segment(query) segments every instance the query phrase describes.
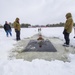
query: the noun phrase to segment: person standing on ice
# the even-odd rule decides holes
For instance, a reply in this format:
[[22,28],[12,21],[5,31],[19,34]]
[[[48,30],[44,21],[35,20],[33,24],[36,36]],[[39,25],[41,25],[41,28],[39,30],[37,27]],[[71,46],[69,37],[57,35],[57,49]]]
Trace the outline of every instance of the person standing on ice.
[[38,32],[40,36],[41,33],[41,28],[38,28]]
[[74,28],[74,39],[75,37],[75,26]]
[[20,39],[20,34],[21,26],[20,28],[19,18],[16,18],[14,23],[13,23],[16,34],[16,40],[19,41]]
[[12,36],[11,30],[11,26],[6,22],[8,21],[5,21],[4,28],[4,29],[6,33],[7,38],[10,33],[10,36]]
[[67,13],[65,17],[66,17],[66,21],[64,27],[64,31],[63,31],[65,42],[63,45],[64,46],[69,47],[70,41],[70,40],[69,36],[72,31],[73,26],[73,22],[72,15],[71,13]]

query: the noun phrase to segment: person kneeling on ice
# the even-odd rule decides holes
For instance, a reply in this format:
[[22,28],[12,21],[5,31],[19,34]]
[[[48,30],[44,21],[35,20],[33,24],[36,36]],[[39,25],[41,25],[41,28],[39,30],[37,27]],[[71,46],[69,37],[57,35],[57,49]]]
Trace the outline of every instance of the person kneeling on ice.
[[64,26],[64,31],[63,31],[65,42],[63,45],[64,46],[69,47],[70,41],[69,36],[72,31],[73,25],[73,21],[71,13],[67,13],[66,15],[66,19],[67,19]]
[[39,47],[42,47],[43,40],[44,40],[41,34],[40,34],[37,40],[38,40]]

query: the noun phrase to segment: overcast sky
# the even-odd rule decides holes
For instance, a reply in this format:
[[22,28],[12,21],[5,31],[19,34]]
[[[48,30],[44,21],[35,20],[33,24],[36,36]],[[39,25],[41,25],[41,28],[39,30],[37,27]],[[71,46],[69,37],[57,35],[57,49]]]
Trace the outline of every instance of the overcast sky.
[[13,21],[14,23],[15,18],[18,17],[20,18],[20,23],[28,23],[33,25],[37,24],[41,25],[41,24],[45,25],[46,24],[50,24],[62,22],[65,22],[66,18],[65,20],[65,15],[67,12],[71,12],[74,20],[75,20],[75,0],[0,0],[0,24],[4,24],[6,20],[7,21],[12,23]]

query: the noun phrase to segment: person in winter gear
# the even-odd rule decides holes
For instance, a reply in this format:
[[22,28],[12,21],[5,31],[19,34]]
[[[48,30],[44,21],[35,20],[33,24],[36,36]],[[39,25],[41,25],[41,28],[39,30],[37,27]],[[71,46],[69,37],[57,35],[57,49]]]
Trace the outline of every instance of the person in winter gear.
[[75,37],[75,26],[74,28],[74,39]]
[[8,21],[5,21],[4,28],[4,29],[6,33],[7,38],[10,33],[10,36],[12,36],[11,30],[11,26],[6,22]]
[[66,21],[64,27],[64,31],[63,31],[65,42],[63,46],[69,46],[70,42],[69,36],[72,31],[73,25],[73,21],[71,13],[67,13],[65,17],[66,17]]
[[20,40],[20,34],[21,26],[20,28],[19,18],[16,18],[14,23],[14,27],[16,34],[16,39],[17,41]]

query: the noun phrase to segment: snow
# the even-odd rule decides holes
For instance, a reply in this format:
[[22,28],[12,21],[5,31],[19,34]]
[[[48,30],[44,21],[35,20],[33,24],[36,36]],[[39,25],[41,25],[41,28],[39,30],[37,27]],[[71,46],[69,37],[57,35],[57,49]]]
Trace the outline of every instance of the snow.
[[[13,28],[12,31],[12,38],[11,36],[7,37],[6,36],[4,29],[0,29],[0,75],[75,75],[75,54],[69,54],[68,60],[69,58],[70,62],[65,62],[58,60],[46,61],[48,60],[38,59],[32,60],[31,62],[21,59],[14,59],[10,60],[8,56],[9,56],[9,53],[12,48],[14,48],[14,45],[18,43],[17,42],[15,39],[15,33]],[[49,37],[57,37],[61,39],[65,39],[63,37],[62,31],[63,33],[63,27],[54,27],[52,28],[42,28],[41,34],[42,33],[44,36]],[[22,28],[21,31],[21,39],[28,38],[32,36],[33,36],[33,35],[38,33],[38,28]],[[71,43],[71,45],[75,46],[75,41],[74,43],[75,39],[73,38],[74,36],[74,29],[70,35]]]

